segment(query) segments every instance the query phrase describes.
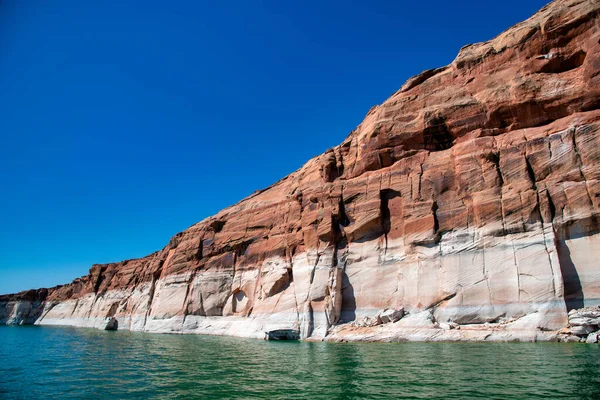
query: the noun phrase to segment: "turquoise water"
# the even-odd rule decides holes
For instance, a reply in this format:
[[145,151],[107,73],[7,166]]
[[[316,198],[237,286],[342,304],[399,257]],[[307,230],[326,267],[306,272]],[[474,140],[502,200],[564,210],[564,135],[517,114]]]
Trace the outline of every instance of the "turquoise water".
[[123,332],[108,332],[90,329],[36,327],[0,327],[0,399],[49,398],[59,399],[100,398],[282,398],[331,399],[340,398],[493,398],[502,399],[551,398],[600,399],[600,345],[553,343],[405,343],[385,344],[371,343],[357,344],[339,343],[270,342],[233,338],[187,335],[165,335]]

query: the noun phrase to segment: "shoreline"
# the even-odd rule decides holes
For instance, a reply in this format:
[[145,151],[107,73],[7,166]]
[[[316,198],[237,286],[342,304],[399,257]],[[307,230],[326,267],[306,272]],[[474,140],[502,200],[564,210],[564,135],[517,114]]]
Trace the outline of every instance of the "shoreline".
[[[333,325],[321,336],[298,337],[299,341],[314,342],[390,343],[395,342],[564,342],[579,342],[598,343],[598,325],[592,325],[591,332],[575,334],[571,332],[577,330],[578,326],[565,327],[559,330],[544,330],[532,328],[539,317],[536,312],[510,321],[476,324],[453,324],[433,322],[430,309],[412,314],[408,314],[394,322],[380,323],[373,326],[362,326],[356,321]],[[160,320],[147,320],[145,315],[133,316],[117,316],[118,326],[116,330],[124,331],[159,334],[224,336],[251,339],[265,340],[269,332],[276,330],[287,330],[299,332],[297,325],[275,324],[256,318],[234,316],[224,317],[177,316]],[[29,304],[18,302],[8,307],[8,303],[0,304],[0,310],[13,309],[12,318],[8,318],[6,313],[0,315],[0,325],[88,328],[104,330],[112,318],[44,318],[48,311],[35,320],[29,319],[27,314],[18,315],[17,311],[36,310],[56,307],[45,304]],[[591,315],[593,324],[600,311],[600,307],[589,307],[569,313],[570,321],[576,321]]]
[[[535,343],[554,342],[573,343],[573,341],[561,341],[559,331],[545,332],[536,332],[526,331],[518,333],[514,331],[509,335],[496,335],[502,331],[495,330],[463,329],[452,332],[441,329],[424,329],[416,328],[397,331],[397,336],[373,338],[369,335],[357,335],[341,337],[337,336],[330,336],[320,339],[309,338],[294,340],[288,340],[288,342],[327,343]],[[191,335],[221,337],[255,340],[266,340],[262,338],[204,332],[178,331],[142,331],[118,330],[123,332],[159,335]],[[103,330],[89,326],[80,326],[64,324],[0,324],[0,326],[13,327],[69,328],[78,329]]]

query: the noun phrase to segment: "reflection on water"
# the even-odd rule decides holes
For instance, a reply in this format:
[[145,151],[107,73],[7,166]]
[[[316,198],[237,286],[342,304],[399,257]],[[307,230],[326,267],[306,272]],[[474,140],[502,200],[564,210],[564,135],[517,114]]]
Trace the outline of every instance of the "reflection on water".
[[53,397],[58,398],[286,398],[484,398],[488,399],[561,398],[600,398],[600,345],[553,343],[447,343],[345,344],[286,342],[272,342],[221,337],[166,335],[102,331],[86,329],[37,327],[0,327],[0,399]]

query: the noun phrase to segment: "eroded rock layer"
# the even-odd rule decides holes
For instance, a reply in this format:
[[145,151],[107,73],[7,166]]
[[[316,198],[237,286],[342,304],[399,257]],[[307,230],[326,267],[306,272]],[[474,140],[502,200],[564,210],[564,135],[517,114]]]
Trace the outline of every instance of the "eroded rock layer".
[[548,339],[568,323],[567,311],[600,303],[600,48],[600,2],[589,0],[554,1],[533,16],[490,41],[464,47],[450,66],[424,72],[408,81],[384,103],[371,109],[362,123],[340,145],[315,158],[284,179],[174,236],[165,248],[145,258],[92,267],[89,274],[65,286],[0,297],[0,320],[9,323],[62,324],[105,328],[107,320],[117,319],[119,328],[141,331],[221,334],[263,338],[268,330],[296,330],[302,338],[341,340],[417,340]]

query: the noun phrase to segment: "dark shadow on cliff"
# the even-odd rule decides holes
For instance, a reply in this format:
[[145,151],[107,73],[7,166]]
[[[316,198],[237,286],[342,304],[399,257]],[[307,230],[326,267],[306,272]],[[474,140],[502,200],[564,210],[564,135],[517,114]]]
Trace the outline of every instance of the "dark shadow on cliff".
[[24,317],[22,323],[26,325],[33,325],[37,320],[41,318],[44,310],[45,303],[37,301],[32,303],[31,304],[31,308]]
[[356,320],[356,301],[355,296],[354,289],[345,270],[344,270],[342,278],[342,303],[340,317],[340,322],[348,322]]
[[48,289],[43,288],[41,289],[24,291],[16,294],[6,295],[0,296],[0,303],[0,307],[6,308],[0,312],[4,317],[0,320],[0,324],[7,324],[9,317],[12,321],[11,324],[32,325],[41,317],[45,307],[45,301],[48,294]]
[[[42,315],[44,308],[44,303],[24,301],[19,301],[17,302],[11,302],[4,305],[5,309],[6,310],[0,310],[3,317],[0,317],[0,324],[5,324],[11,319],[11,324],[24,325],[33,325]],[[3,305],[0,305],[1,308]]]
[[563,282],[564,288],[564,295],[567,311],[584,307],[584,296],[579,275],[575,266],[572,260],[570,251],[564,240],[557,240],[557,249]]

